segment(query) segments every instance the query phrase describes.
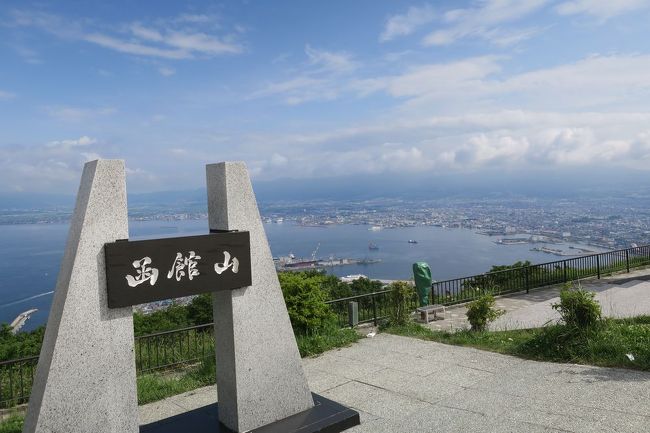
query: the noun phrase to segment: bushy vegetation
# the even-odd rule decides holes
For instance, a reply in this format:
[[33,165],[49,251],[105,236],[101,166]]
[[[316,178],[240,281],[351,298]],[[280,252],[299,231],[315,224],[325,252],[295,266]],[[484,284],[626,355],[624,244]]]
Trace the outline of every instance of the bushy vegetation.
[[495,300],[493,296],[489,294],[485,294],[474,301],[468,304],[466,315],[473,331],[484,331],[489,323],[497,319],[497,318],[505,313],[505,311],[494,308]]
[[403,325],[410,321],[411,311],[410,307],[415,293],[412,285],[402,281],[398,281],[391,283],[388,287],[390,291],[389,295],[390,309],[390,313],[389,320],[392,325],[399,326]]
[[146,335],[153,333],[167,331],[209,323],[213,321],[212,302],[212,296],[209,292],[194,297],[187,306],[175,304],[171,305],[165,309],[146,314],[139,312],[134,312],[134,332],[136,336]]
[[594,298],[596,293],[585,291],[578,285],[575,289],[568,285],[560,292],[560,302],[552,305],[552,308],[559,312],[562,320],[565,325],[576,332],[587,332],[596,330],[601,323],[601,308],[598,302]]
[[319,332],[335,324],[336,319],[333,313],[329,307],[325,302],[327,299],[327,294],[321,285],[326,276],[319,273],[294,273],[286,272],[279,274],[279,278],[292,326],[296,335],[305,335],[310,332],[315,333]]
[[45,327],[41,326],[30,332],[20,332],[15,335],[11,333],[10,325],[0,324],[0,361],[22,358],[32,356],[39,355],[42,342],[44,335]]

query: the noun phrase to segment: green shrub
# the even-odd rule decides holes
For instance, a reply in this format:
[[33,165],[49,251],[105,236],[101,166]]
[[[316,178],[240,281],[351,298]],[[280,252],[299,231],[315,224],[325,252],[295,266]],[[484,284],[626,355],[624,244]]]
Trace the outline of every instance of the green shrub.
[[311,273],[294,273],[286,272],[278,274],[284,297],[291,323],[295,333],[299,335],[304,335],[318,332],[335,322],[336,317],[330,308],[326,303],[327,295],[321,284],[324,278],[321,274]]
[[601,323],[601,308],[598,302],[594,298],[595,294],[584,290],[579,286],[576,288],[564,288],[560,294],[560,302],[552,305],[553,309],[559,312],[564,323],[570,328],[581,331],[592,330],[596,329]]
[[505,311],[494,308],[495,300],[493,296],[489,294],[487,294],[480,297],[474,301],[468,304],[466,315],[473,331],[484,331],[489,323],[493,321],[505,313]]
[[390,291],[389,295],[390,303],[390,321],[391,325],[398,326],[404,325],[410,321],[410,311],[409,304],[414,295],[414,288],[409,284],[403,281],[396,281],[387,286]]

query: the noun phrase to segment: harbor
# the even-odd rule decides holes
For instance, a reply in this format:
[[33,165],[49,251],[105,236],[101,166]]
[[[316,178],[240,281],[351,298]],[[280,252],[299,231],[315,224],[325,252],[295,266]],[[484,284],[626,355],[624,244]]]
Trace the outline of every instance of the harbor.
[[363,266],[381,263],[382,259],[358,258],[338,258],[332,257],[325,259],[319,259],[313,258],[309,259],[301,258],[296,258],[292,253],[288,256],[274,258],[276,270],[281,271],[293,271],[316,270],[324,270],[330,268],[346,266],[359,265]]

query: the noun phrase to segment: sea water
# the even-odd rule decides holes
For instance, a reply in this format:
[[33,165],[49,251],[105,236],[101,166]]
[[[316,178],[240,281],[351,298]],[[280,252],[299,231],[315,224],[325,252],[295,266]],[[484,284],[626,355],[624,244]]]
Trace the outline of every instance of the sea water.
[[[553,261],[561,258],[541,252],[531,251],[531,244],[499,245],[494,242],[497,238],[476,234],[471,230],[424,226],[374,230],[366,225],[332,225],[320,227],[302,226],[286,222],[282,224],[270,223],[264,225],[274,257],[293,255],[298,258],[310,259],[315,250],[318,259],[343,258],[382,260],[375,264],[328,267],[325,271],[339,276],[362,274],[374,279],[408,279],[412,277],[412,263],[422,260],[430,265],[434,280],[441,280],[472,275],[488,271],[492,265],[513,263],[520,260],[529,260],[534,263]],[[0,225],[0,322],[10,322],[20,313],[33,308],[39,309],[27,322],[23,329],[28,330],[46,322],[69,228],[68,224],[36,224],[32,225]],[[205,234],[208,230],[207,220],[157,221],[133,221],[129,223],[130,239],[140,239]],[[377,249],[368,249],[371,242]],[[411,239],[418,243],[408,243]]]

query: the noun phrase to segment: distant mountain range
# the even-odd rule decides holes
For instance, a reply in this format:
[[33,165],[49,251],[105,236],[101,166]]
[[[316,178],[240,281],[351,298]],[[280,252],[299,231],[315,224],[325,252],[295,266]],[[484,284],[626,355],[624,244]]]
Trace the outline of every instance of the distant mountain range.
[[[399,198],[405,200],[439,199],[444,198],[502,198],[525,197],[550,198],[575,198],[636,196],[645,200],[650,197],[650,177],[646,171],[623,171],[606,167],[585,169],[577,169],[568,171],[504,172],[496,169],[479,173],[430,174],[408,175],[351,175],[346,177],[299,179],[286,178],[269,181],[255,181],[254,187],[258,200],[262,203],[272,203],[280,201],[295,201],[304,202],[326,200],[337,201]],[[150,192],[146,193],[130,193],[128,197],[129,207],[151,206],[155,207],[205,209],[206,193],[204,187],[189,190]],[[75,204],[73,195],[29,193],[0,193],[0,209],[33,209],[72,208]]]

